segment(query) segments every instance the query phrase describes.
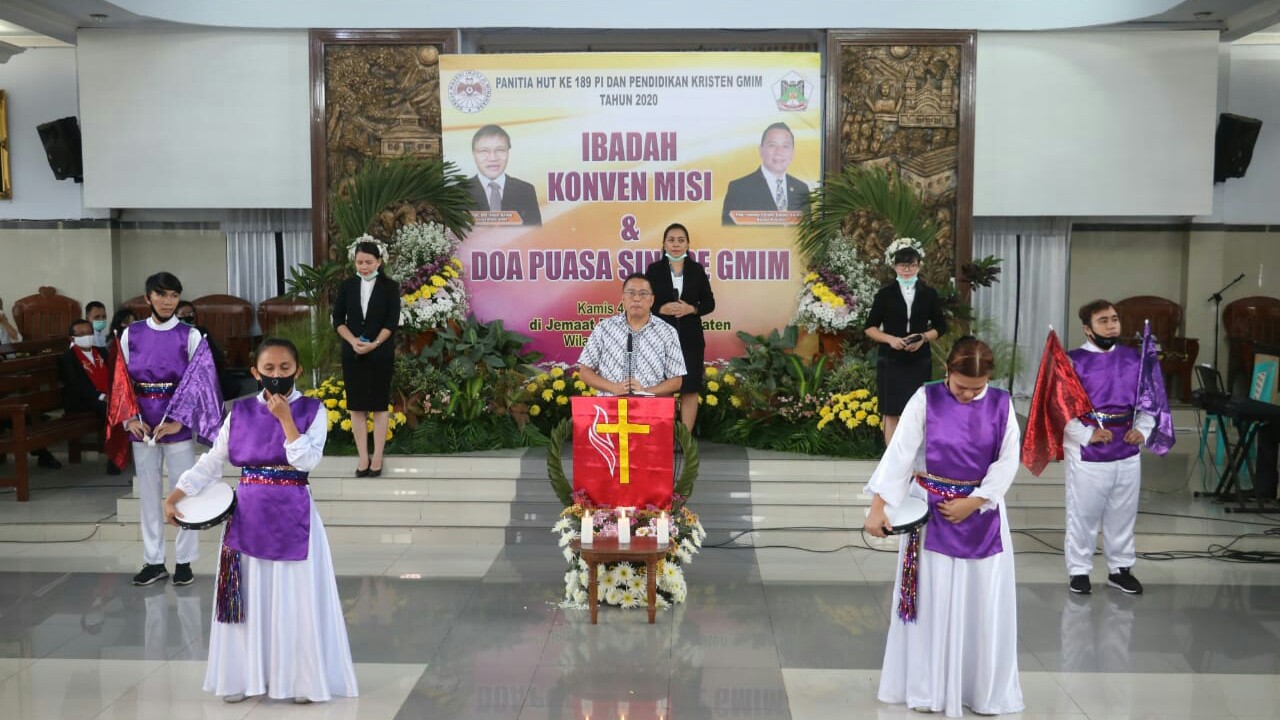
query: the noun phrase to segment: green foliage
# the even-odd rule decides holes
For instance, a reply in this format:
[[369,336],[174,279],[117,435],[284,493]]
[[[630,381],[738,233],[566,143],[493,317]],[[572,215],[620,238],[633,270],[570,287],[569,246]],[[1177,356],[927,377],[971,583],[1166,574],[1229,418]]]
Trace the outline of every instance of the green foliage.
[[847,350],[840,360],[827,370],[822,387],[823,392],[834,394],[843,393],[862,388],[869,388],[874,389],[876,385],[876,369],[874,359],[860,357],[851,353]]
[[789,325],[781,333],[775,328],[767,335],[752,335],[742,331],[737,332],[744,345],[744,355],[730,361],[729,370],[740,377],[749,400],[756,402],[786,386],[791,376],[791,352],[795,347],[798,335],[797,326]]
[[[421,417],[415,428],[399,432],[385,445],[388,454],[443,454],[546,445],[548,439],[532,425],[519,426],[511,416],[489,414],[470,422],[454,422],[438,417]],[[355,449],[349,434],[328,442],[325,453],[337,455],[355,455]]]
[[946,360],[957,340],[966,335],[972,335],[985,342],[991,347],[994,359],[994,369],[991,379],[1002,387],[1012,372],[1020,372],[1024,366],[1025,360],[1029,352],[1028,348],[1015,346],[1013,342],[997,339],[1000,335],[998,325],[992,320],[985,318],[974,318],[964,325],[957,323],[950,325],[947,333],[930,344],[933,358],[934,377],[944,377]]
[[336,372],[340,364],[340,349],[338,337],[327,322],[321,323],[314,317],[288,319],[277,324],[272,333],[273,337],[291,341],[297,348],[299,355],[299,362],[305,372],[298,382],[299,389],[304,391],[318,386],[320,379]]
[[338,287],[347,276],[348,264],[342,261],[335,260],[315,265],[300,264],[290,270],[290,275],[286,282],[286,294],[290,297],[304,299],[322,315],[327,314],[327,310]]
[[937,236],[937,227],[927,215],[919,198],[911,187],[898,176],[882,168],[869,168],[851,165],[831,175],[811,193],[809,205],[804,209],[798,229],[797,248],[808,265],[813,266],[826,255],[829,243],[840,237],[846,224],[853,215],[862,212],[876,213],[893,227],[897,236],[914,238],[927,248]]
[[572,496],[572,487],[563,468],[562,455],[562,449],[572,434],[572,421],[569,417],[559,423],[550,434],[547,446],[547,472],[553,491],[564,507],[568,507],[574,504]]
[[532,340],[517,332],[505,330],[502,319],[483,324],[470,315],[466,320],[441,331],[430,345],[422,351],[423,357],[432,361],[439,367],[455,365],[466,375],[473,375],[487,368],[495,370],[517,370],[529,376],[536,371],[530,366],[542,358],[541,352],[523,350],[524,346]]
[[681,472],[674,485],[674,493],[677,497],[673,499],[672,511],[677,511],[684,506],[693,494],[700,467],[700,462],[698,446],[691,432],[678,419],[675,425],[675,436],[683,454],[683,464]]
[[369,159],[355,176],[346,193],[334,195],[331,202],[332,214],[342,240],[348,242],[366,233],[378,214],[394,203],[428,203],[439,216],[439,222],[460,238],[464,237],[474,223],[471,213],[474,204],[466,188],[466,178],[453,163],[405,156],[389,160]]

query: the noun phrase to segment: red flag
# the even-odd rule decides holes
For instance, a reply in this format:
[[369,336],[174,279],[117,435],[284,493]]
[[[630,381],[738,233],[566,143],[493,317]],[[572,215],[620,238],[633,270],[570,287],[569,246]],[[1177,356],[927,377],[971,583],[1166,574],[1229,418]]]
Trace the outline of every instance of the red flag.
[[133,387],[127,368],[123,353],[117,353],[108,404],[105,445],[111,461],[117,468],[124,468],[128,462],[129,442],[129,433],[123,429],[123,423],[130,418],[137,417],[140,413]]
[[674,436],[675,406],[672,398],[636,397],[573,397],[573,482],[575,491],[585,491],[593,505],[643,508],[649,504],[666,509],[671,505],[674,480]]
[[1091,412],[1091,403],[1076,373],[1055,332],[1050,328],[1037,378],[1022,446],[1021,462],[1038,477],[1050,461],[1063,459],[1063,437],[1065,426],[1071,420]]

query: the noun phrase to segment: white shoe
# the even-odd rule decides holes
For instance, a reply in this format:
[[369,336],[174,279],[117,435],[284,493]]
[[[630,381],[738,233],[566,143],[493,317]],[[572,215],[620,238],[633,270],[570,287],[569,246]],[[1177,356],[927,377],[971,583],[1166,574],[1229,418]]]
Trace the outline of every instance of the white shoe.
[[243,693],[235,693],[237,694],[226,695],[221,698],[223,702],[231,704],[242,702],[246,699],[246,695]]

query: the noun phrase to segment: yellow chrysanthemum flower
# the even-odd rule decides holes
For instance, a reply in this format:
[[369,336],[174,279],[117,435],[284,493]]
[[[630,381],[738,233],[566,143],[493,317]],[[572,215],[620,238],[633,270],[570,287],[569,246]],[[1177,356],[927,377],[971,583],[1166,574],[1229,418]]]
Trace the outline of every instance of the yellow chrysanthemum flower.
[[538,416],[541,412],[541,408],[538,404],[533,404],[529,409],[529,414],[534,417]]
[[708,366],[705,370],[706,377],[713,378],[719,375],[719,370],[714,366]]
[[859,420],[864,420],[867,416],[867,412],[863,410],[859,410],[855,413],[854,417]]
[[727,385],[731,386],[735,385],[737,381],[736,376],[726,373],[723,377],[723,382]]
[[707,389],[712,392],[717,392],[720,388],[720,384],[714,380],[712,380],[707,383]]
[[584,391],[588,388],[585,383],[579,380],[574,382],[574,388],[580,392]]
[[407,422],[407,416],[402,412],[396,411],[393,416],[394,420],[399,424],[403,424]]
[[558,366],[554,366],[550,371],[551,377],[556,378],[560,378],[564,376],[564,369]]
[[569,400],[568,396],[563,395],[556,397],[556,403],[562,406],[568,404]]
[[845,421],[846,428],[852,429],[856,427],[860,424],[855,418],[850,418]]
[[337,399],[329,398],[324,401],[325,408],[331,409],[337,407],[338,403]]
[[878,427],[881,421],[879,415],[870,415],[866,420],[867,425],[874,427]]
[[737,396],[732,396],[730,399],[731,405],[735,408],[740,408],[742,405],[742,400]]
[[350,419],[343,419],[340,424],[341,429],[348,432],[352,430],[352,425]]
[[433,275],[430,279],[431,284],[437,288],[447,286],[447,281],[442,277],[438,275]]
[[329,422],[335,422],[341,420],[341,415],[338,411],[334,410],[330,410],[327,414],[327,418]]
[[551,389],[546,389],[540,394],[543,401],[549,402],[553,400],[554,394]]
[[555,380],[552,385],[552,389],[558,392],[565,390],[566,384],[564,380]]
[[852,392],[854,399],[862,400],[868,398],[870,394],[867,389],[858,389]]
[[824,417],[818,421],[817,426],[817,430],[822,430],[831,420],[830,416]]
[[803,282],[808,283],[812,282],[819,277],[818,273],[811,271],[804,276]]
[[526,391],[532,394],[536,392],[538,388],[537,384],[532,382],[525,386]]
[[344,398],[338,401],[338,404],[339,408],[343,409],[347,409],[347,402],[345,398],[344,396]]
[[710,406],[716,406],[718,403],[718,397],[714,395],[707,395],[706,398],[706,403]]
[[851,411],[846,409],[839,412],[839,419],[847,421],[853,416]]
[[550,381],[550,376],[545,372],[539,374],[536,378],[537,382],[544,383]]

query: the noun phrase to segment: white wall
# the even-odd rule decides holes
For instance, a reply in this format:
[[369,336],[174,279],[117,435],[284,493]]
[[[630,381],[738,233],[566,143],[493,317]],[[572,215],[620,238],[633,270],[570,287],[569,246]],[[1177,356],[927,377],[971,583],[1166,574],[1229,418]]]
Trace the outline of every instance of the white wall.
[[137,208],[310,208],[308,39],[306,31],[88,29],[78,35],[81,119],[85,151],[85,205],[91,207]]
[[1262,119],[1263,126],[1254,149],[1253,158],[1244,178],[1229,179],[1225,182],[1223,221],[1234,224],[1280,224],[1280,110],[1280,45],[1236,45],[1231,46],[1230,79],[1226,112]]
[[62,295],[72,298],[82,305],[89,300],[99,300],[110,305],[113,300],[112,249],[111,231],[104,227],[71,228],[0,229],[0,246],[3,250],[4,262],[0,262],[0,295],[3,299],[5,313],[9,311],[14,300],[37,293],[39,286],[53,286]]
[[1216,32],[1096,32],[1072,33],[980,33],[977,44],[977,63],[974,214],[979,216],[1196,215],[1212,212],[1212,163],[1217,97],[1218,44]]
[[74,48],[31,48],[0,65],[0,88],[6,92],[13,187],[13,200],[0,201],[0,219],[77,219],[82,217],[81,186],[70,180],[55,180],[36,129],[37,125],[64,117],[77,115],[76,52]]

